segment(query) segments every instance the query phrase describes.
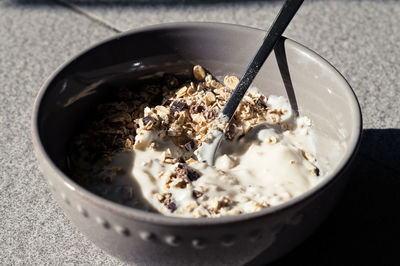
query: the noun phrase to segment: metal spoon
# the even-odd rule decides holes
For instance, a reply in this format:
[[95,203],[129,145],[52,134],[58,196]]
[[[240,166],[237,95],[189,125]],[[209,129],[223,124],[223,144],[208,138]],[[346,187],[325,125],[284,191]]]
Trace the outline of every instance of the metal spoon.
[[305,0],[286,0],[275,20],[265,37],[262,44],[248,66],[245,72],[216,121],[218,129],[212,131],[212,137],[209,141],[205,142],[197,149],[195,153],[198,159],[206,162],[210,165],[214,165],[216,154],[225,130],[246,92],[275,45],[303,2]]

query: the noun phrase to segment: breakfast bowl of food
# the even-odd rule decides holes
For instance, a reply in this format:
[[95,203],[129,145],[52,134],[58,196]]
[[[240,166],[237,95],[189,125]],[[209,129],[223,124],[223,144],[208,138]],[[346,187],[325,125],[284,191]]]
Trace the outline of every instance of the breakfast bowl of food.
[[36,154],[43,173],[56,200],[76,227],[98,246],[122,260],[142,265],[237,265],[267,263],[287,253],[308,237],[330,212],[345,186],[361,138],[362,122],[360,108],[354,92],[338,71],[320,56],[295,41],[282,37],[260,71],[226,128],[213,166],[203,160],[197,150],[211,138],[216,119],[229,98],[265,34],[262,30],[236,25],[212,23],[174,23],[147,27],[126,32],[95,45],[66,62],[49,78],[40,91],[35,103],[32,118],[32,135]]

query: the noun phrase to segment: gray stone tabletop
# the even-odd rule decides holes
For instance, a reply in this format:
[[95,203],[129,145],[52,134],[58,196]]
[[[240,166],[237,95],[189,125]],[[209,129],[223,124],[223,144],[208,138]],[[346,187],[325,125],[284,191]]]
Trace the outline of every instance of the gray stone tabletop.
[[[95,43],[119,32],[151,24],[179,21],[209,21],[233,23],[262,28],[268,28],[283,1],[265,0],[226,0],[222,1],[200,0],[62,0],[48,1],[0,0],[0,264],[8,265],[33,264],[122,265],[121,261],[100,250],[80,233],[64,215],[54,200],[38,168],[38,164],[34,155],[30,133],[30,119],[33,102],[42,84],[55,68],[75,54]],[[341,201],[323,225],[307,240],[288,255],[273,264],[282,265],[400,265],[400,259],[397,250],[400,245],[400,151],[400,1],[368,0],[310,0],[305,2],[284,34],[289,37],[311,48],[332,63],[348,80],[354,89],[362,108],[364,124],[363,138],[353,174]]]

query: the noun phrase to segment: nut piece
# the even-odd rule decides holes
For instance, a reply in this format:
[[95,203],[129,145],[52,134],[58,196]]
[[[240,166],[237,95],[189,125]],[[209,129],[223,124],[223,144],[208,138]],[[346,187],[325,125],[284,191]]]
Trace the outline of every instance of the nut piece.
[[197,105],[192,105],[190,108],[190,113],[194,114],[201,113],[204,109],[204,107],[199,104],[195,104]]
[[239,83],[239,79],[235,76],[225,76],[224,81],[225,86],[231,89],[235,89],[238,83]]
[[125,142],[125,148],[133,150],[131,149],[133,149],[132,142],[130,139],[126,139]]
[[189,211],[189,212],[193,212],[195,208],[197,208],[199,206],[197,202],[196,201],[192,201],[188,203],[185,207],[185,209]]
[[192,196],[197,199],[197,198],[201,198],[199,197],[203,196],[204,193],[197,190],[193,190],[192,192]]
[[315,176],[319,176],[320,175],[320,171],[319,168],[315,167],[316,168],[313,168],[310,170],[311,174]]
[[271,144],[275,144],[279,141],[278,140],[275,136],[270,136],[268,139],[268,143]]
[[308,161],[312,163],[315,162],[316,162],[316,161],[315,157],[311,154],[303,150],[301,151],[304,158],[308,160]]
[[216,97],[215,97],[214,93],[210,92],[207,92],[206,96],[205,94],[206,105],[208,106],[212,104],[216,101]]
[[132,120],[130,115],[128,113],[124,112],[121,112],[113,114],[108,117],[108,120],[113,123],[117,123],[119,122],[121,123],[126,122],[130,122]]
[[230,205],[232,201],[227,197],[225,196],[220,196],[222,197],[211,199],[209,207],[213,210],[219,210],[224,207],[226,207]]
[[198,65],[197,65],[195,66],[194,66],[193,70],[193,74],[196,80],[201,81],[205,79],[206,75],[205,71],[202,66]]
[[205,118],[209,120],[217,118],[217,117],[219,113],[219,111],[215,109],[208,109],[204,111],[204,114]]
[[176,93],[177,98],[178,97],[182,97],[186,94],[187,90],[188,90],[186,86],[181,87]]
[[159,193],[156,193],[155,195],[157,199],[159,202],[163,202],[165,200],[165,196]]

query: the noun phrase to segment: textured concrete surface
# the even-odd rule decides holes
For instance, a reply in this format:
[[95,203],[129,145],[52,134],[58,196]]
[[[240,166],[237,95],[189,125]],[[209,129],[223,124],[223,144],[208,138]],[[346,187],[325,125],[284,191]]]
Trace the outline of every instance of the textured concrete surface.
[[[400,53],[393,48],[400,43],[400,3],[396,1],[375,1],[369,0],[361,1],[343,0],[318,1],[305,1],[286,31],[285,35],[307,46],[321,55],[335,66],[348,80],[353,87],[360,101],[364,115],[364,123],[366,128],[375,128],[398,127],[400,123],[400,111],[391,103],[390,99],[400,99],[400,90],[397,89],[400,70]],[[193,0],[181,1],[166,0],[162,1],[132,1],[137,4],[126,4],[130,1],[115,1],[119,3],[111,6],[104,4],[93,4],[99,1],[62,0],[69,3],[74,3],[79,9],[104,22],[122,31],[145,25],[168,22],[185,21],[213,21],[240,24],[265,29],[271,24],[283,1],[208,1],[197,1]],[[109,3],[114,1],[108,0],[101,2]]]
[[[74,228],[55,203],[38,169],[30,138],[30,114],[34,99],[41,85],[56,67],[76,53],[94,43],[121,31],[151,24],[178,21],[211,21],[235,23],[262,28],[267,28],[272,21],[282,2],[278,1],[194,1],[152,0],[120,1],[107,0],[97,1],[22,1],[0,0],[0,207],[0,264],[69,264],[118,265],[123,264],[96,247]],[[400,94],[399,82],[400,72],[400,1],[304,1],[306,2],[285,33],[289,37],[306,45],[330,61],[349,81],[358,96],[363,112],[365,129],[360,154],[356,160],[356,168],[341,202],[326,222],[303,244],[291,253],[275,263],[275,265],[384,265],[400,265],[400,260],[397,255],[397,248],[400,244],[400,217],[397,210],[400,203],[400,110],[399,106]]]
[[97,264],[115,264],[119,262],[96,247],[72,226],[55,203],[39,170],[33,150],[30,134],[30,119],[33,102],[42,84],[55,68],[76,53],[91,44],[113,34],[113,32],[84,17],[62,6],[47,3],[46,6],[18,5],[10,1],[0,1],[0,23],[1,27],[0,54],[0,157],[0,265],[25,264],[71,264],[95,262]]

